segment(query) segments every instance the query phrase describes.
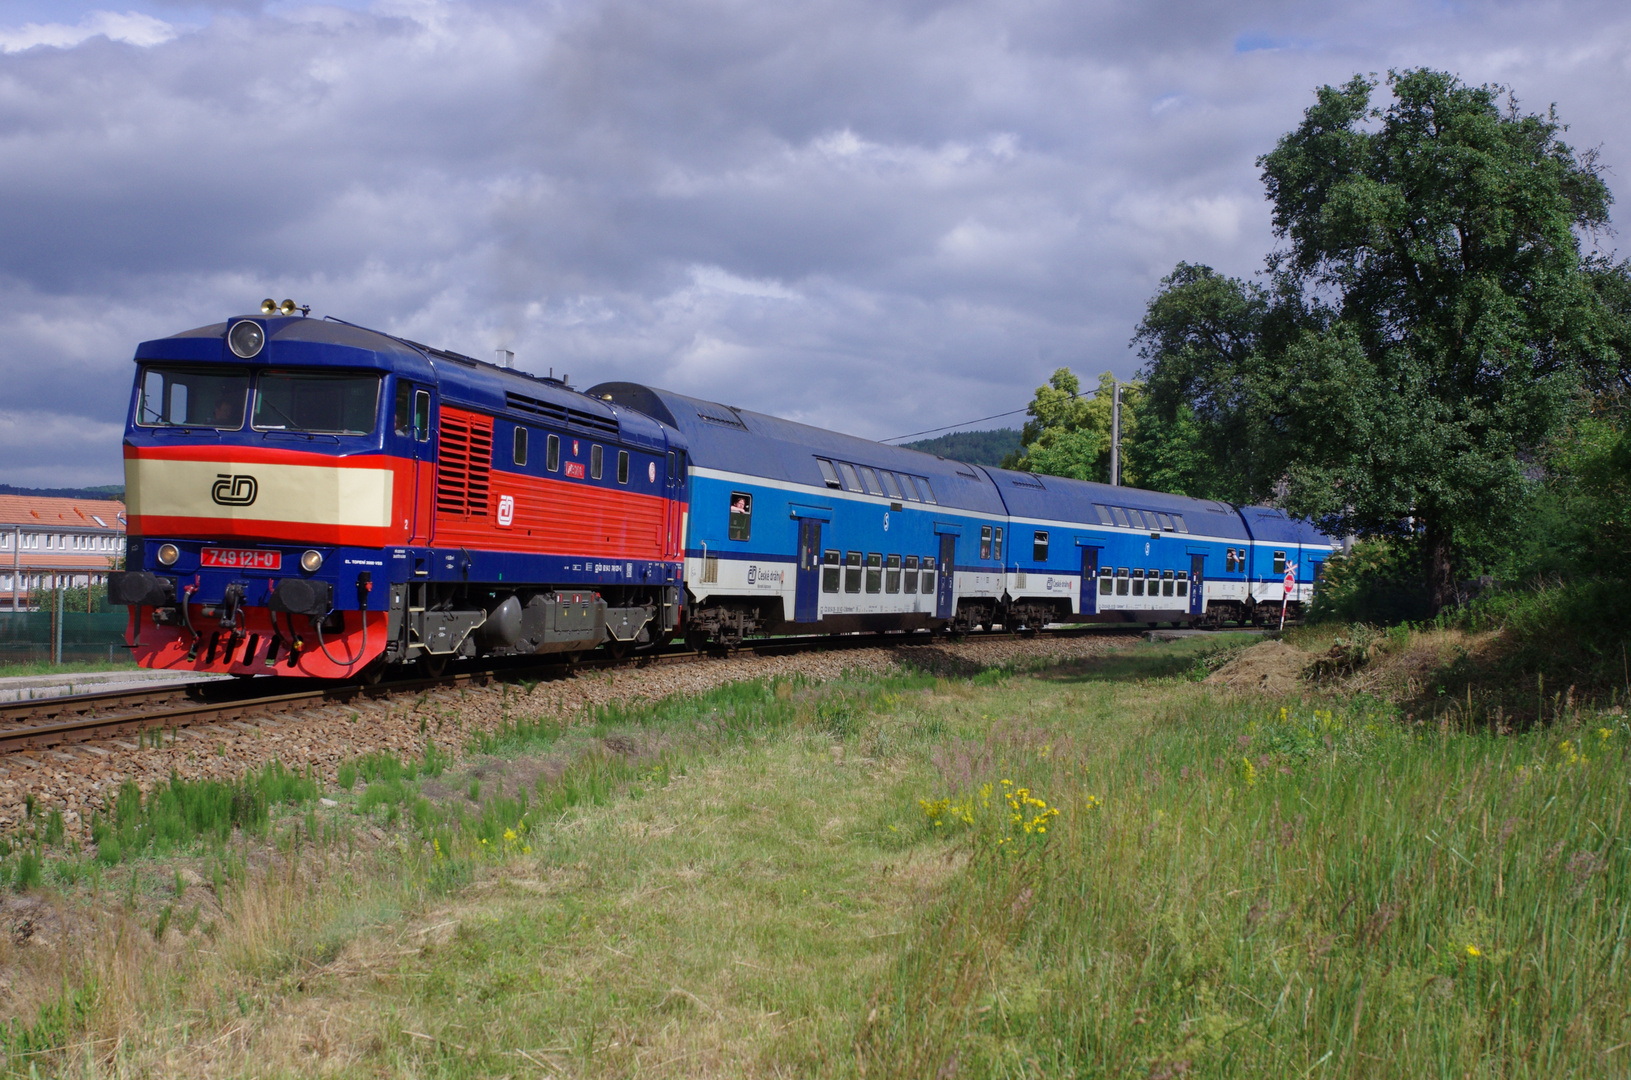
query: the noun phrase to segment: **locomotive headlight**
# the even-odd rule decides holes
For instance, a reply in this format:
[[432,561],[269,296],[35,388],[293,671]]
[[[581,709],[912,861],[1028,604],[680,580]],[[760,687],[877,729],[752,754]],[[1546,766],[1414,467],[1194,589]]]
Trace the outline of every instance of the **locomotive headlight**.
[[309,573],[315,573],[323,564],[323,556],[317,550],[307,550],[300,556],[300,564],[303,570]]
[[265,342],[264,332],[258,323],[248,320],[242,320],[233,325],[228,332],[228,343],[232,352],[240,358],[250,359],[260,352]]
[[167,567],[175,564],[179,557],[180,552],[176,545],[169,543],[164,543],[158,549],[156,555],[158,562],[162,565]]

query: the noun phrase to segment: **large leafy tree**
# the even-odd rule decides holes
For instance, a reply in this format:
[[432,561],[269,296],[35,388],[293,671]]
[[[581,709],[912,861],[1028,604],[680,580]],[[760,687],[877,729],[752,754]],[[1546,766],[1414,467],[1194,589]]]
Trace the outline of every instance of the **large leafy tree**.
[[[1028,409],[1029,419],[1022,430],[1022,449],[1004,461],[1004,466],[1044,474],[1103,482],[1109,480],[1114,377],[1109,371],[1100,375],[1096,392],[1083,393],[1079,378],[1068,368],[1059,368],[1052,374],[1047,385],[1038,388]],[[1140,397],[1137,384],[1122,384],[1121,436],[1125,445],[1136,427],[1135,411]],[[1130,475],[1125,464],[1122,470],[1124,482]]]
[[1302,123],[1259,160],[1282,249],[1269,257],[1270,288],[1262,289],[1184,265],[1164,283],[1139,330],[1152,397],[1172,419],[1187,405],[1217,470],[1236,497],[1277,495],[1289,511],[1317,517],[1331,530],[1411,536],[1422,543],[1430,603],[1436,610],[1453,596],[1457,538],[1498,528],[1521,504],[1529,461],[1563,425],[1583,373],[1613,379],[1617,322],[1607,302],[1625,282],[1623,270],[1582,260],[1581,234],[1606,226],[1610,196],[1593,158],[1566,145],[1556,115],[1525,114],[1498,87],[1470,86],[1444,72],[1417,70],[1390,74],[1391,103],[1372,105],[1376,82],[1358,76],[1342,87],[1322,87]]

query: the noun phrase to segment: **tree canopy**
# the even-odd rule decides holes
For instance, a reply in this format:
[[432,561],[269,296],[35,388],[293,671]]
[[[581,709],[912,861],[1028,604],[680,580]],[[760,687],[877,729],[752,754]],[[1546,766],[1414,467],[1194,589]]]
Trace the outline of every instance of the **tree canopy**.
[[1391,103],[1373,107],[1374,80],[1357,76],[1341,87],[1322,86],[1300,125],[1258,161],[1282,247],[1268,257],[1265,286],[1222,276],[1207,267],[1181,264],[1163,282],[1136,334],[1148,390],[1147,415],[1161,425],[1187,425],[1195,441],[1188,467],[1201,493],[1244,501],[1275,496],[1290,512],[1317,518],[1330,532],[1408,536],[1422,542],[1431,603],[1437,609],[1454,594],[1453,560],[1460,538],[1499,527],[1518,511],[1534,458],[1567,421],[1582,383],[1610,384],[1626,377],[1622,360],[1631,293],[1625,266],[1582,257],[1581,236],[1606,226],[1611,198],[1592,153],[1577,153],[1560,139],[1564,128],[1553,113],[1527,114],[1498,86],[1470,86],[1441,71],[1390,73]]
[[[1030,417],[1021,433],[1021,449],[1004,460],[1003,467],[1084,480],[1109,482],[1114,380],[1112,373],[1101,373],[1096,390],[1084,395],[1079,378],[1068,368],[1058,368],[1045,386],[1038,387],[1027,411]],[[1138,426],[1135,411],[1142,396],[1139,385],[1125,382],[1122,388],[1121,436],[1125,447]],[[1124,482],[1131,482],[1129,470],[1124,463],[1122,471]]]

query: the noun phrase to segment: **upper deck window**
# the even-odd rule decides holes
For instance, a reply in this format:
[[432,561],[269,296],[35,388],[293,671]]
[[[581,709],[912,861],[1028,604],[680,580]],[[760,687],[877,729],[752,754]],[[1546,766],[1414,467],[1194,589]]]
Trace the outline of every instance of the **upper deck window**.
[[854,492],[861,492],[862,488],[854,466],[848,463],[840,462],[838,466],[842,473],[845,489]]
[[916,484],[924,502],[930,504],[938,504],[934,493],[928,479],[923,477],[915,477]]
[[869,493],[876,496],[881,496],[883,491],[875,471],[869,467],[862,466],[860,470],[863,480]]
[[355,374],[301,371],[274,370],[261,373],[256,380],[252,426],[258,430],[276,430],[323,434],[365,435],[373,432],[377,415],[381,376],[374,374]]
[[142,370],[136,422],[140,427],[193,426],[235,430],[242,428],[250,379],[247,371],[217,368],[207,369],[149,366]]
[[822,458],[817,458],[818,465],[822,474],[826,486],[830,488],[838,488],[842,487],[836,468],[830,460]]
[[903,497],[894,474],[886,470],[880,470],[879,474],[884,486],[886,494],[893,499],[900,501]]

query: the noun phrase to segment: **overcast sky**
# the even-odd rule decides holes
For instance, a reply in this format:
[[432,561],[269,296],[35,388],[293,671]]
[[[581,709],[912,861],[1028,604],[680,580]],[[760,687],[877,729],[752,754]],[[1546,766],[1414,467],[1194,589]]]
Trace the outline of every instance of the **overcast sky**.
[[880,439],[1022,407],[1056,366],[1130,376],[1139,362],[1127,345],[1147,300],[1178,259],[1249,276],[1274,244],[1254,159],[1297,123],[1318,85],[1423,64],[1511,87],[1527,110],[1556,105],[1575,146],[1598,147],[1618,194],[1631,173],[1631,6],[1614,3],[1085,3],[1081,1],[853,2],[386,0],[344,3],[3,1],[0,12],[0,482],[37,486],[117,483],[135,343],[251,311],[267,296],[483,358],[508,347],[528,371],[569,373],[575,385],[633,379]]

